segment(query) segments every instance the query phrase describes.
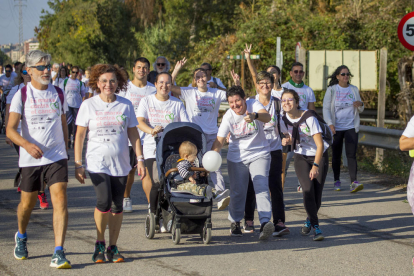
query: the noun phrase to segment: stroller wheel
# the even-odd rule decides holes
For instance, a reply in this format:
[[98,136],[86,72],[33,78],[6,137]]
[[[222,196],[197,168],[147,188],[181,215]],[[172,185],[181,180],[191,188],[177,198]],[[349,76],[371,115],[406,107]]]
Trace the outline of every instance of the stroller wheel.
[[153,213],[149,213],[146,217],[145,224],[145,232],[146,238],[151,239],[154,237],[155,233],[155,216]]
[[202,235],[203,243],[205,244],[209,244],[211,242],[212,234],[212,229],[205,226],[204,226]]
[[172,230],[172,238],[173,242],[175,245],[179,244],[181,236],[181,229],[174,226]]

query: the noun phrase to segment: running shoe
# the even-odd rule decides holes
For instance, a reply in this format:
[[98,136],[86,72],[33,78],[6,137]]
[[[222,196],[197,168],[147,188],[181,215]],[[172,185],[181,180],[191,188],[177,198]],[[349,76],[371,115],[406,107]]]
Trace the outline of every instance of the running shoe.
[[241,227],[240,226],[240,222],[235,222],[231,224],[231,228],[230,230],[231,236],[237,237],[241,237],[242,235]]
[[24,260],[28,258],[27,243],[27,237],[22,239],[18,237],[18,233],[16,231],[15,238],[15,243],[16,243],[14,251],[14,257],[19,260]]
[[114,245],[107,248],[107,257],[109,262],[119,263],[120,262],[124,262],[124,258],[119,252],[116,245]]
[[219,202],[217,204],[217,209],[219,210],[223,210],[229,205],[230,201],[230,192],[227,188],[226,190],[218,192],[217,193],[214,197],[214,200]]
[[43,209],[47,209],[49,206],[49,204],[47,200],[47,197],[44,191],[42,194],[38,195],[38,197],[40,204],[40,208]]
[[297,192],[302,192],[302,188],[301,185],[298,185],[297,188]]
[[97,242],[95,245],[95,251],[92,257],[92,261],[96,263],[104,263],[106,262],[105,255],[105,243]]
[[304,235],[309,235],[309,234],[311,231],[311,224],[309,220],[307,219],[301,229],[301,234]]
[[361,185],[358,181],[354,181],[350,186],[350,192],[353,193],[357,192],[363,189],[364,187],[362,183]]
[[272,222],[268,221],[261,224],[259,239],[260,240],[266,240],[271,236],[275,229],[274,224]]
[[314,235],[313,240],[316,241],[321,241],[325,238],[324,237],[321,230],[320,230],[318,225],[315,225],[314,228]]
[[17,189],[17,193],[21,193],[21,190],[19,186]]
[[334,190],[339,191],[341,190],[341,183],[338,179],[336,182],[335,180],[334,186]]
[[53,267],[59,269],[69,269],[71,268],[71,264],[69,260],[67,260],[65,254],[63,250],[57,250],[56,253],[54,253],[51,260],[50,267]]
[[280,219],[277,224],[274,224],[275,229],[273,233],[273,237],[279,237],[290,234],[290,232],[289,227],[288,229]]
[[123,199],[123,211],[127,213],[132,212],[132,201],[130,197],[128,197]]
[[244,227],[243,226],[244,230],[244,233],[254,233],[255,231],[254,225],[254,221],[250,220],[245,220]]

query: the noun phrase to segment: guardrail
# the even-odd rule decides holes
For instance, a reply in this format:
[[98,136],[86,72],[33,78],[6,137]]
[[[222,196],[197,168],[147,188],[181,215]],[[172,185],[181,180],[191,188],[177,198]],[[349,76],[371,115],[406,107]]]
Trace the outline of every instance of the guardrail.
[[[399,140],[403,132],[402,130],[398,130],[366,126],[361,125],[359,133],[359,144],[363,145],[370,146],[387,149],[395,150],[399,150]],[[228,103],[222,103],[219,110],[223,111],[227,110],[229,107]],[[376,119],[366,118],[362,118],[359,120],[369,122],[375,122]],[[398,121],[399,120],[387,120],[386,118],[385,123],[388,123]]]

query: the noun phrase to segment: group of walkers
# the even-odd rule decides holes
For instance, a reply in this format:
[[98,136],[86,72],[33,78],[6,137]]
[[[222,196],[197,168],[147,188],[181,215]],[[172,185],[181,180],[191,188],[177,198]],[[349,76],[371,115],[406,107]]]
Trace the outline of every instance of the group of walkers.
[[[152,72],[148,59],[141,57],[134,61],[132,80],[128,80],[127,72],[117,65],[99,64],[89,69],[87,82],[78,78],[79,67],[53,66],[56,73],[52,86],[51,56],[38,50],[30,51],[20,71],[22,78],[10,97],[7,130],[8,143],[17,147],[19,155],[21,201],[18,207],[18,230],[15,236],[14,257],[18,259],[28,259],[26,229],[39,192],[43,192],[45,183],[49,187],[53,208],[55,248],[50,267],[71,268],[71,263],[66,257],[63,247],[68,220],[66,188],[68,180],[68,148],[74,147],[75,177],[84,185],[87,170],[98,198],[94,213],[97,235],[92,261],[97,263],[125,261],[117,247],[124,212],[132,211],[131,188],[136,171],[140,176],[150,212],[155,213],[159,184],[155,179],[156,169],[156,137],[162,136],[163,129],[172,122],[192,122],[200,126],[205,135],[208,149],[220,152],[225,143],[229,143],[227,157],[230,189],[226,190],[221,170],[209,173],[218,198],[217,209],[222,210],[229,206],[230,234],[236,236],[254,232],[254,211],[257,206],[260,224],[260,240],[286,235],[291,232],[285,224],[285,207],[283,198],[284,180],[287,169],[286,160],[293,151],[295,171],[303,194],[304,205],[307,215],[301,233],[306,236],[314,229],[314,241],[324,240],[317,215],[322,201],[322,193],[328,169],[328,149],[332,144],[335,189],[340,190],[340,162],[343,138],[350,167],[351,193],[361,190],[364,186],[357,182],[356,144],[358,140],[359,114],[364,109],[357,88],[349,84],[351,74],[346,66],[339,67],[331,76],[331,81],[324,100],[324,121],[315,113],[315,97],[312,90],[303,83],[303,65],[295,62],[290,69],[291,81],[280,85],[280,68],[271,65],[264,71],[257,72],[250,59],[250,48],[246,44],[245,54],[258,95],[249,98],[241,87],[239,75],[231,71],[235,85],[227,89],[219,79],[212,76],[212,66],[206,62],[192,72],[193,81],[187,88],[175,85],[176,77],[188,60],[178,60],[172,74],[167,73],[171,66],[166,57],[158,57],[154,63]],[[219,106],[223,102],[228,102],[230,106],[218,127]],[[85,162],[82,157],[86,135],[87,139]],[[109,227],[109,244],[105,240],[105,229]],[[333,142],[328,141],[329,131],[333,136]]]

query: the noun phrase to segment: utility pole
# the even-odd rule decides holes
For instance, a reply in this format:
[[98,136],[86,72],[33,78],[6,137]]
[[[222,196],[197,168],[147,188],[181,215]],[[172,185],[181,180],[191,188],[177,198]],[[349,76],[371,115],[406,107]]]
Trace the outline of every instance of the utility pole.
[[16,5],[14,5],[19,7],[19,44],[22,44],[23,42],[23,20],[22,7],[28,7],[21,2],[25,1],[27,0],[13,0],[18,2],[18,4]]

